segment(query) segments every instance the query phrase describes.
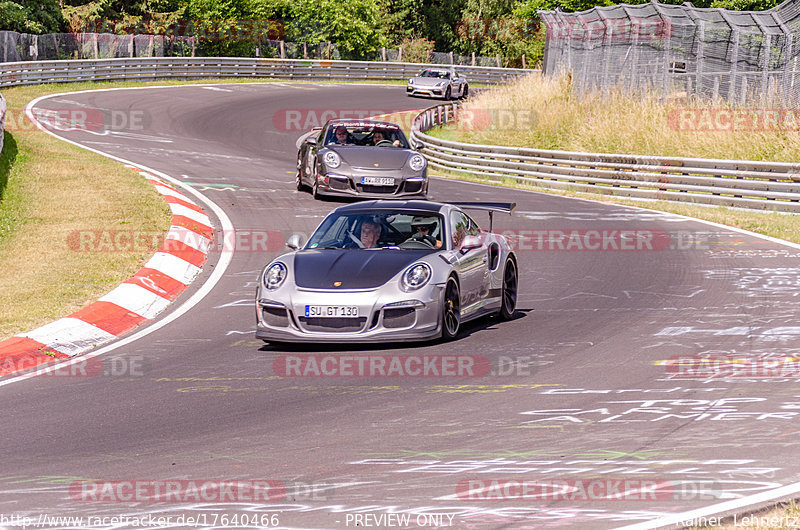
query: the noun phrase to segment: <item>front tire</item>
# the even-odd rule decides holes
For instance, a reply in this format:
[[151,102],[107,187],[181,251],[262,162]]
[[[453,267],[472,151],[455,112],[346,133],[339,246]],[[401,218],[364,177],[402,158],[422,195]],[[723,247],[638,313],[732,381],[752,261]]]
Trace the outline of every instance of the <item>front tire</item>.
[[499,314],[500,318],[504,320],[509,320],[513,318],[516,308],[518,285],[518,275],[516,265],[513,259],[507,258],[503,274],[503,281],[501,293],[501,308]]
[[451,88],[452,87],[448,86],[444,95],[444,99],[446,100],[450,100],[452,95]]
[[456,337],[460,328],[460,297],[458,284],[452,276],[447,280],[442,311],[442,338],[445,340],[451,340]]
[[465,84],[463,90],[462,96],[461,97],[462,99],[466,99],[468,97],[469,93],[469,85],[467,84]]

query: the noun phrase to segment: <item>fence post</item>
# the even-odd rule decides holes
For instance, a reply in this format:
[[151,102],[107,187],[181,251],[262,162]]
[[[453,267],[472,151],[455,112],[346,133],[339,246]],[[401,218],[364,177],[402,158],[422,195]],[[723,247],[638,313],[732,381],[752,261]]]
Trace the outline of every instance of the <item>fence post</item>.
[[496,63],[498,68],[502,67],[500,55],[498,53],[496,56]]
[[381,47],[381,57],[383,62],[386,62],[387,60],[386,48],[385,47]]
[[526,69],[526,55],[524,54],[522,54],[522,68],[525,69]]
[[[93,48],[94,59],[98,59],[99,53],[99,49],[98,45],[97,34],[93,32],[92,36],[92,40]],[[151,39],[152,41],[152,36]]]
[[401,45],[399,48],[398,46],[398,62],[401,62],[402,60],[402,55],[403,49]]
[[154,41],[154,35],[150,35],[149,37],[148,50],[148,57],[153,57],[154,55],[155,42]]
[[454,59],[453,52],[451,51],[449,52],[449,56],[450,64],[453,65],[454,63]]
[[134,39],[135,35],[134,33],[131,33],[130,37],[129,48],[129,57],[132,57],[131,58],[135,56],[135,43]]
[[778,16],[773,11],[772,16],[773,20],[778,24],[781,29],[785,43],[783,72],[781,86],[782,84],[782,101],[784,106],[787,105],[788,99],[789,77],[790,60],[792,56],[793,46],[793,35],[786,25],[782,22]]
[[705,36],[704,34],[705,24],[703,20],[699,20],[697,32],[698,34],[698,45],[695,86],[695,94],[699,97],[701,93],[704,58],[704,44]]
[[285,59],[285,50],[284,41],[280,39],[279,44],[280,58],[283,59]]
[[472,52],[472,66],[476,66],[476,56],[475,52]]
[[303,58],[306,59],[307,59],[307,44],[305,41],[303,44]]
[[328,42],[327,51],[327,58],[328,60],[332,59],[332,44],[329,40]]

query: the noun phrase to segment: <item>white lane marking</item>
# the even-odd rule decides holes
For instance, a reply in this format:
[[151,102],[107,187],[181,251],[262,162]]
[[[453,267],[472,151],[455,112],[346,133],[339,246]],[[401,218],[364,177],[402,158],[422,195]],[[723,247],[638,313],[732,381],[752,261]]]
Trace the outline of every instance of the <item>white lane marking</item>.
[[[204,284],[184,303],[160,320],[123,339],[117,341],[107,346],[71,359],[48,365],[48,369],[31,373],[25,374],[0,381],[0,386],[10,385],[62,367],[82,362],[89,358],[98,357],[131,343],[152,333],[166,326],[192,309],[209,294],[224,275],[232,260],[233,252],[228,253],[221,253],[216,267]],[[59,137],[46,129],[33,119],[32,109],[36,104],[44,99],[78,93],[73,92],[42,96],[29,102],[25,110],[26,114],[41,130],[63,141],[119,162],[125,164],[131,165],[152,173],[172,183],[183,188],[213,211],[221,223],[223,236],[233,233],[233,226],[230,220],[223,210],[215,203],[194,189],[184,186],[179,180],[159,171],[83,145],[74,141]],[[128,89],[148,89],[154,87],[132,87]],[[96,91],[107,91],[115,89],[100,89]],[[92,89],[80,92],[94,92]]]
[[147,319],[153,319],[165,309],[169,306],[170,301],[136,284],[123,283],[99,299],[101,301],[113,303],[131,312],[146,318]]
[[216,91],[225,92],[233,92],[233,90],[229,89],[220,88],[215,86],[203,86],[199,87],[202,88],[206,90]]
[[188,285],[200,272],[200,268],[174,255],[162,252],[157,252],[143,267],[154,269],[184,284]]
[[103,344],[115,339],[116,336],[79,319],[68,317],[64,317],[28,332],[17,335],[17,336],[30,338],[52,349],[71,356],[77,354],[84,349]]
[[181,215],[209,227],[213,226],[208,216],[204,214],[180,204],[172,203],[168,203],[170,209],[174,215]]

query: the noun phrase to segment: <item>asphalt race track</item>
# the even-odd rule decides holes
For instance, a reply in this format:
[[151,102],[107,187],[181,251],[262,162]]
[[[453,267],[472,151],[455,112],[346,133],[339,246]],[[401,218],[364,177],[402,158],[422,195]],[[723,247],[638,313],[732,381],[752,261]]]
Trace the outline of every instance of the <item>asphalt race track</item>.
[[[517,316],[511,323],[485,319],[466,326],[456,342],[356,347],[272,347],[254,339],[253,297],[259,269],[282,250],[283,238],[295,232],[309,233],[338,202],[315,200],[294,188],[295,141],[301,132],[285,125],[286,111],[353,109],[382,111],[425,107],[428,101],[407,98],[399,86],[264,83],[120,90],[71,94],[43,100],[38,108],[116,110],[120,122],[114,132],[61,131],[58,135],[167,174],[197,190],[224,210],[242,239],[224,276],[203,300],[174,322],[100,357],[109,375],[41,376],[1,385],[0,526],[15,527],[11,515],[52,523],[47,528],[89,527],[91,520],[69,523],[46,518],[69,516],[97,517],[95,528],[213,527],[276,526],[291,528],[401,527],[502,528],[614,528],[732,500],[800,481],[800,394],[798,373],[731,372],[739,360],[779,359],[796,354],[800,343],[799,250],[770,241],[656,212],[441,179],[431,181],[431,196],[437,200],[516,201],[516,215],[495,217],[495,230],[517,235],[521,282]],[[482,376],[414,377],[285,377],[276,367],[287,358],[310,353],[320,356],[470,355],[488,359],[492,371]],[[136,483],[269,481],[270,495],[240,490],[229,496],[126,497]],[[716,360],[717,378],[674,360],[704,355]],[[221,252],[213,251],[202,275],[172,308],[195,292],[215,268]],[[628,248],[619,232],[633,230],[654,244]],[[253,233],[267,238],[267,247],[252,248]],[[110,517],[152,517],[134,524]],[[530,488],[524,500],[516,480]]]

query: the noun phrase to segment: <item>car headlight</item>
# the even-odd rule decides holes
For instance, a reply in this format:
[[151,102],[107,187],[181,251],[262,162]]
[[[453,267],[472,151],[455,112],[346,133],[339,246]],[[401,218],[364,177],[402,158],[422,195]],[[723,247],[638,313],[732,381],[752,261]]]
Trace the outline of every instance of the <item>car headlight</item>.
[[408,268],[403,274],[401,278],[401,289],[406,292],[416,290],[424,286],[431,279],[431,269],[426,263],[419,263]]
[[335,151],[329,151],[325,153],[323,159],[325,164],[329,167],[334,169],[339,167],[341,164],[341,158]]
[[422,170],[425,166],[426,162],[423,156],[417,154],[412,156],[409,161],[409,165],[412,170],[417,171]]
[[265,270],[263,277],[263,283],[264,287],[270,290],[278,289],[286,279],[287,273],[286,266],[279,262],[276,262]]

